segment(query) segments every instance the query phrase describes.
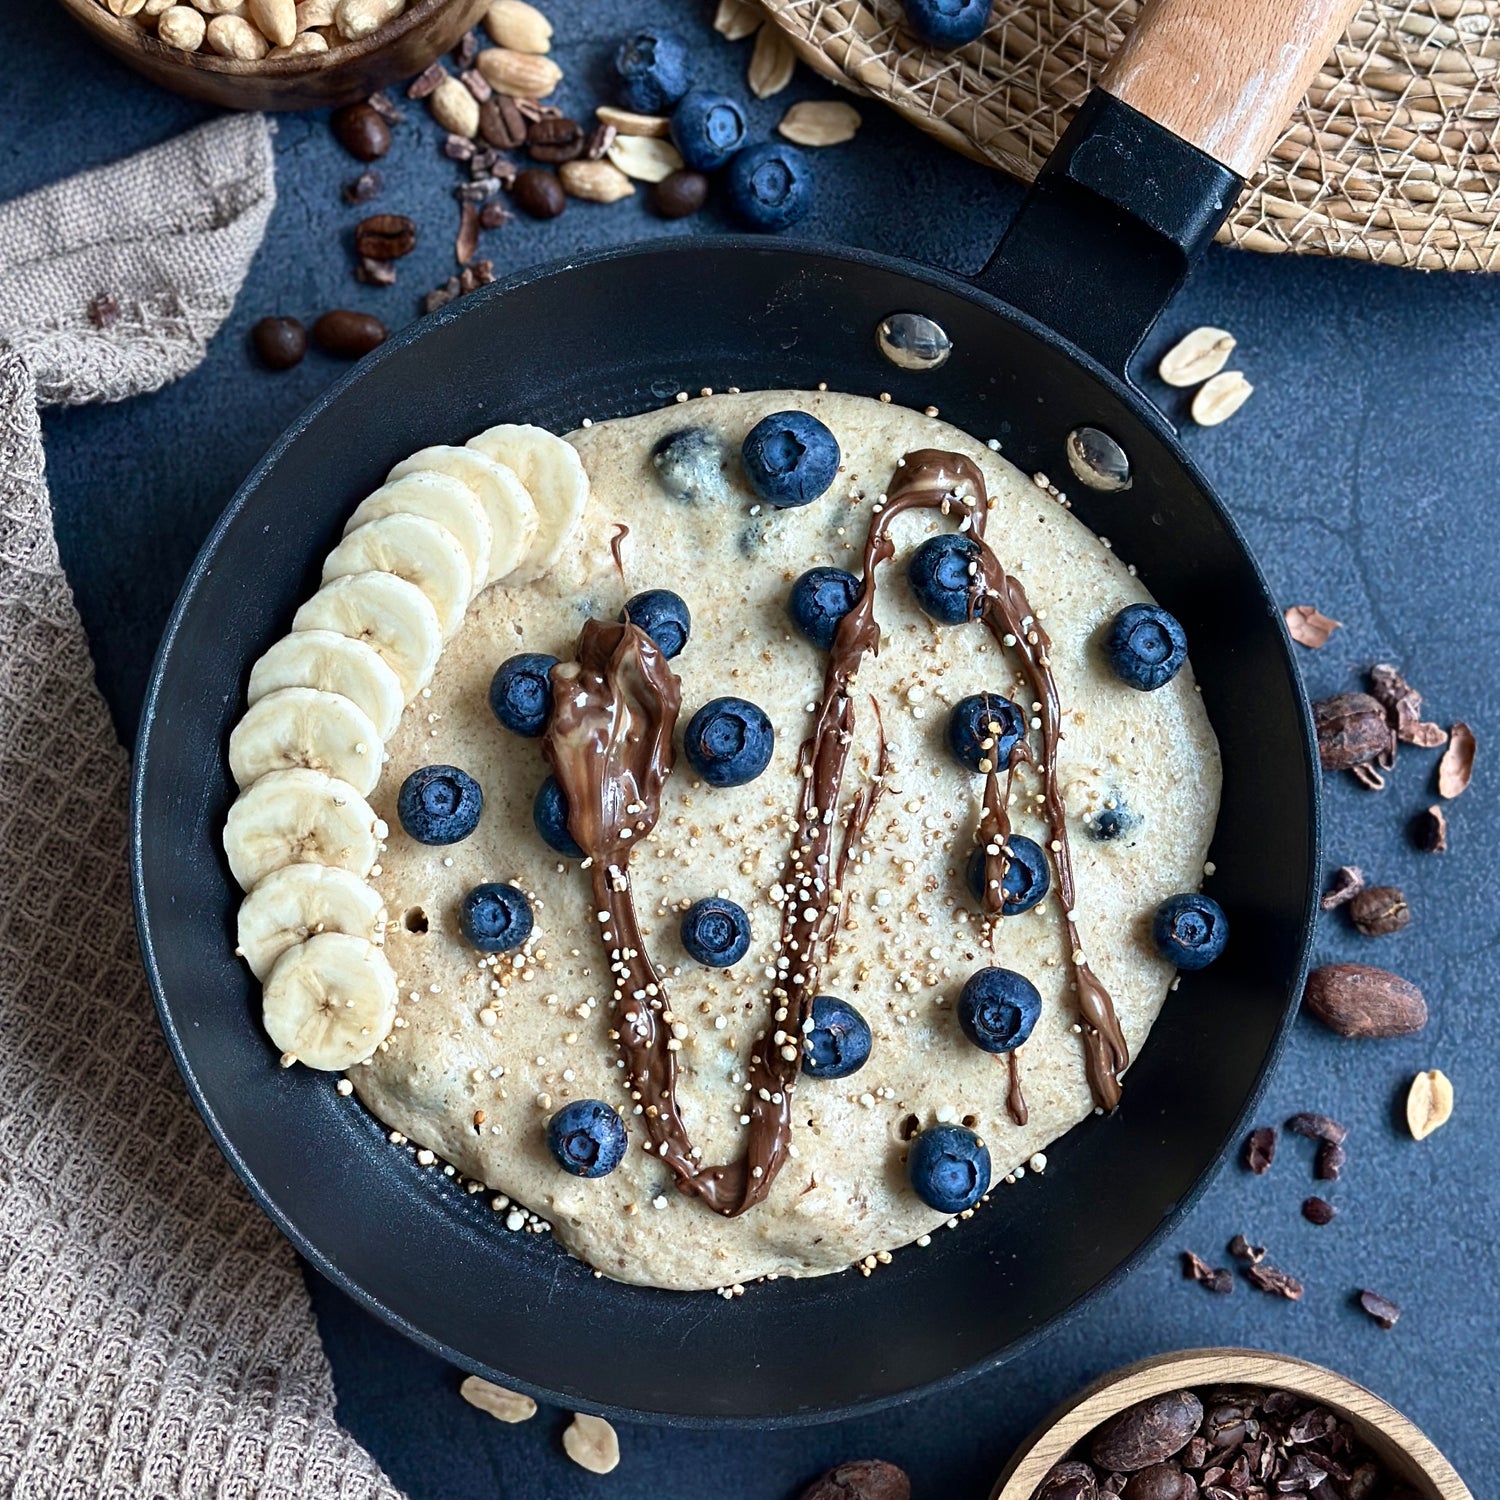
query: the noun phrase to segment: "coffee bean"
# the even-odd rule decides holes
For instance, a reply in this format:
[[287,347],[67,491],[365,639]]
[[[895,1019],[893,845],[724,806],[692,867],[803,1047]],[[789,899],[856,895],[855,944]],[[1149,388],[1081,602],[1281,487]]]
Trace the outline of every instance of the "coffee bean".
[[479,132],[488,145],[501,150],[514,149],[526,143],[528,135],[528,123],[512,98],[496,95],[481,106]]
[[1146,1468],[1132,1475],[1123,1492],[1123,1500],[1196,1500],[1197,1488],[1196,1483],[1173,1464],[1162,1463]]
[[408,217],[396,214],[378,214],[363,220],[354,231],[355,251],[361,258],[371,260],[396,260],[409,254],[417,247],[417,225]]
[[331,126],[335,136],[348,152],[359,160],[368,162],[381,158],[389,151],[392,139],[389,126],[376,110],[367,103],[357,103],[337,109],[331,117]]
[[911,1488],[907,1475],[895,1465],[877,1460],[860,1460],[841,1464],[814,1481],[803,1494],[802,1500],[910,1500]]
[[540,169],[532,168],[519,172],[511,189],[516,205],[531,217],[544,220],[555,218],[564,211],[567,201],[563,187],[555,174]]
[[386,326],[372,315],[350,310],[335,310],[324,314],[313,325],[312,334],[315,341],[325,352],[336,357],[354,359],[365,355],[385,341],[387,334]]
[[1052,1468],[1032,1496],[1032,1500],[1095,1500],[1098,1495],[1097,1478],[1092,1468],[1087,1464],[1077,1460],[1063,1460]]
[[1093,1436],[1089,1452],[1095,1463],[1104,1469],[1131,1472],[1162,1463],[1185,1447],[1203,1420],[1203,1405],[1191,1391],[1177,1391],[1147,1399],[1121,1412],[1100,1427]]
[[1391,1038],[1420,1031],[1427,1022],[1427,1006],[1419,989],[1408,981],[1391,973],[1360,964],[1340,963],[1319,967],[1309,976],[1304,993],[1304,1005],[1312,1015],[1341,1036],[1349,1038]]
[[708,179],[704,174],[681,168],[650,187],[648,199],[651,209],[661,218],[672,220],[694,215],[704,206],[708,191]]
[[547,116],[529,124],[526,141],[528,153],[535,160],[550,164],[559,164],[573,160],[583,154],[586,139],[581,127],[576,121],[560,116]]
[[1369,887],[1356,894],[1347,904],[1348,915],[1355,928],[1365,936],[1387,935],[1401,930],[1411,922],[1411,911],[1403,892],[1399,888],[1388,886]]
[[294,318],[273,316],[262,319],[252,328],[252,339],[255,350],[262,363],[272,370],[285,370],[300,363],[306,352],[307,338],[303,325]]

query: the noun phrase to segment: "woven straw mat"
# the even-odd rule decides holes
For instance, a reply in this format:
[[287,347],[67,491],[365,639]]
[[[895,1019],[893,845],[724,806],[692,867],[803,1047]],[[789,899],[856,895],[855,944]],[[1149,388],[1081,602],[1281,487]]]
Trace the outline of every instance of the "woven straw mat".
[[[1389,265],[1446,270],[1500,270],[1500,78],[1500,0],[1367,0],[1219,237],[1246,248],[1345,256]],[[995,0],[990,25],[982,39],[951,54],[926,51],[901,29],[900,0],[758,0],[804,60],[827,77],[889,103],[944,143],[1029,181],[1048,154],[1080,101],[1115,50],[1139,8],[1136,0]]]

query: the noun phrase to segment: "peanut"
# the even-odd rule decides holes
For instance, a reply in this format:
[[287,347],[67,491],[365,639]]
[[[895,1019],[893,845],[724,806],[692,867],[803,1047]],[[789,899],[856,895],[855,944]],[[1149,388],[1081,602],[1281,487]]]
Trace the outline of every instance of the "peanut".
[[229,14],[239,16],[243,10],[243,0],[192,0],[192,4],[200,11],[210,16]]
[[323,35],[314,31],[299,33],[290,44],[273,48],[269,55],[273,58],[285,56],[301,56],[325,53],[329,50],[329,43]]
[[471,139],[478,133],[480,117],[480,105],[469,90],[459,79],[448,76],[429,97],[429,107],[434,118],[443,128],[451,133]]
[[278,47],[291,45],[297,35],[296,8],[295,0],[246,0],[246,16],[261,32],[268,42]]
[[204,43],[207,24],[202,14],[191,6],[178,4],[163,13],[158,20],[157,34],[160,41],[166,45],[188,52],[197,52]]
[[596,160],[574,160],[562,164],[558,169],[558,176],[566,193],[573,197],[598,203],[612,203],[634,194],[635,189],[629,178],[617,167],[608,161]]
[[142,10],[145,0],[105,0],[106,7],[115,17],[132,17],[136,15]]
[[206,37],[210,49],[225,57],[246,61],[258,61],[264,58],[269,49],[265,38],[243,17],[219,13],[207,24]]
[[296,6],[296,24],[299,32],[306,32],[318,27],[328,26],[334,23],[338,0],[299,0]]
[[145,0],[140,13],[140,17],[156,19],[168,9],[177,4],[179,0]]

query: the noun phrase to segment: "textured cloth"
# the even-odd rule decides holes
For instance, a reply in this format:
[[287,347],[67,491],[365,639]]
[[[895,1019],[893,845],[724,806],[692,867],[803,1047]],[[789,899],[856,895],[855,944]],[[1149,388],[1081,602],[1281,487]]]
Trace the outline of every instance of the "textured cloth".
[[0,207],[0,1495],[29,1500],[212,1496],[395,1497],[375,1463],[334,1423],[332,1382],[294,1254],[244,1193],[187,1100],[154,1017],[133,934],[126,860],[127,763],[94,684],[88,646],[54,545],[37,403],[117,400],[158,387],[194,367],[235,299],[275,201],[270,143],[261,118],[221,120],[124,163]]

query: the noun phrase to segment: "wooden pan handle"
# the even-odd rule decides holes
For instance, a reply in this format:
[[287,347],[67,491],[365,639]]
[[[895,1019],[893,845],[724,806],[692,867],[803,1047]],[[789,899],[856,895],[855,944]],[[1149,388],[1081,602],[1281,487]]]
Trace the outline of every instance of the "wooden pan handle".
[[1100,84],[1111,94],[1245,178],[1253,174],[1266,158],[1285,124],[1349,23],[1359,0],[1148,0]]

